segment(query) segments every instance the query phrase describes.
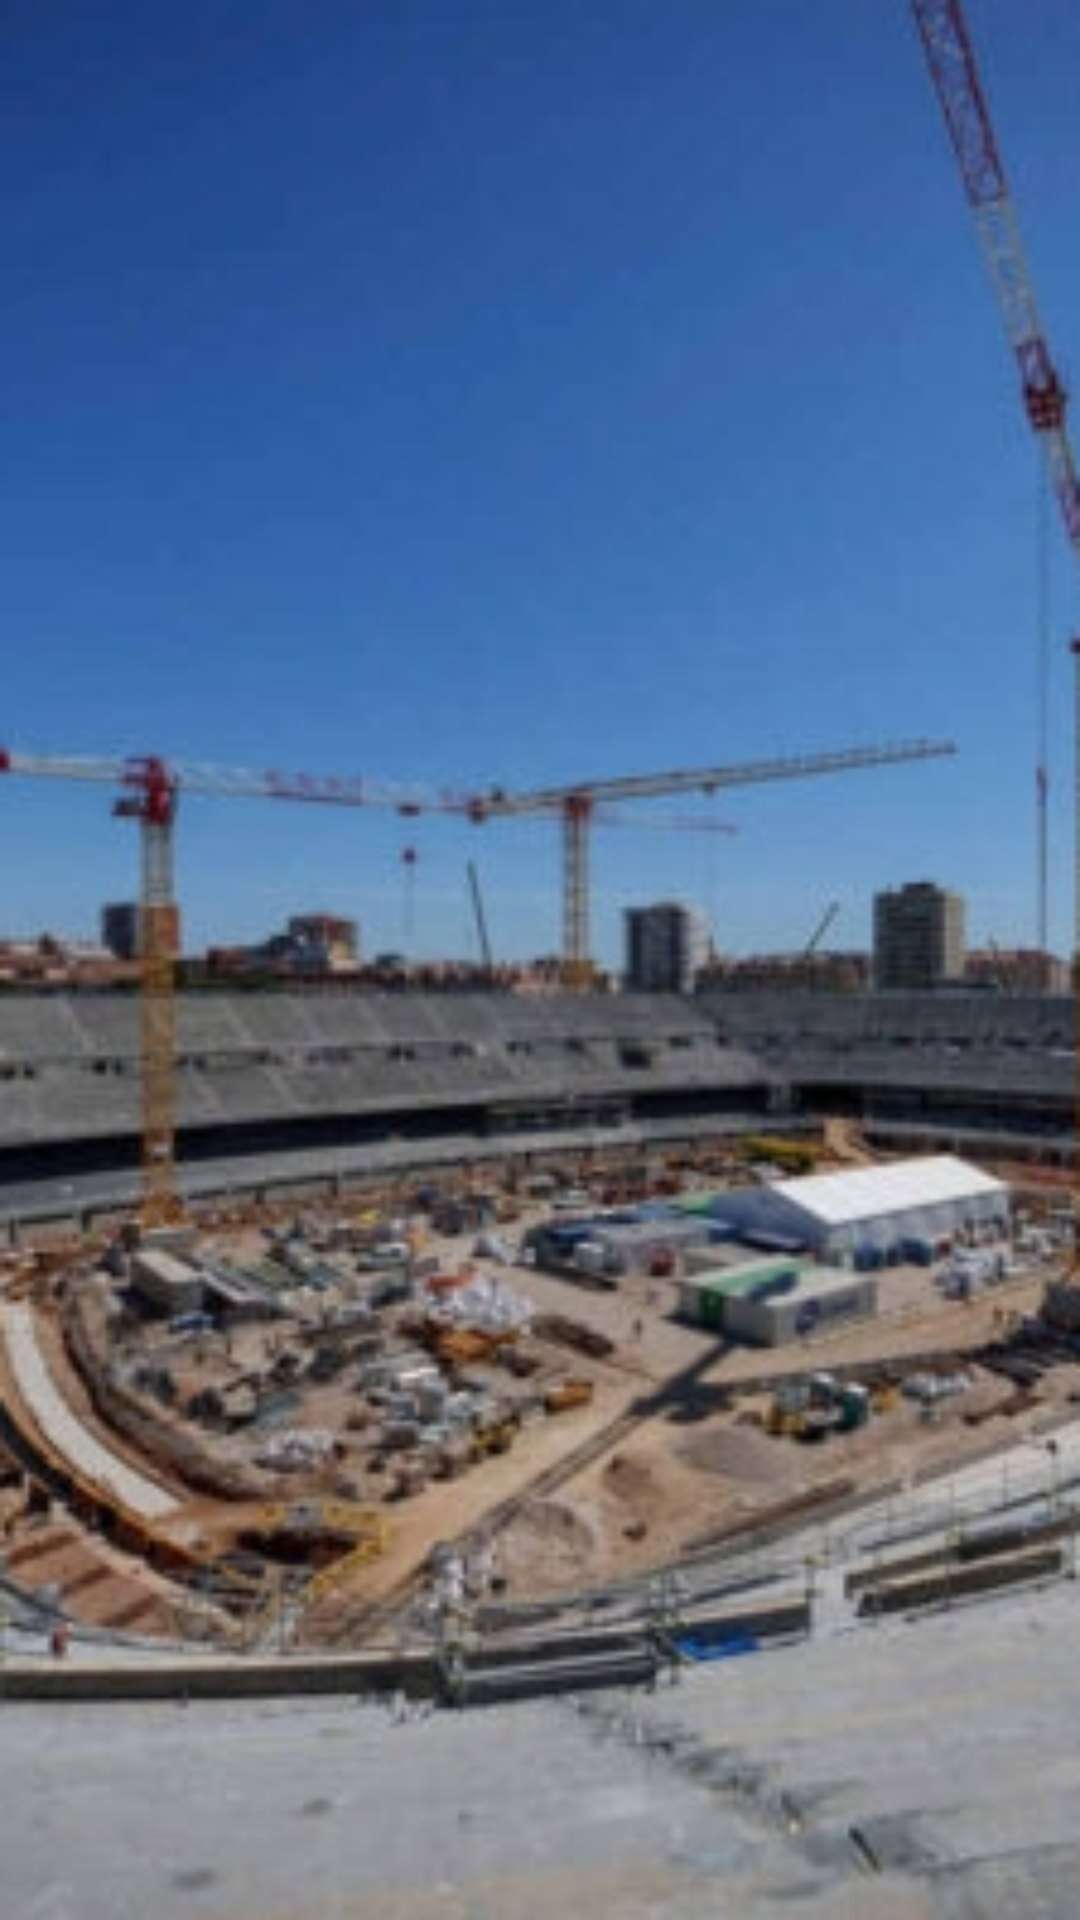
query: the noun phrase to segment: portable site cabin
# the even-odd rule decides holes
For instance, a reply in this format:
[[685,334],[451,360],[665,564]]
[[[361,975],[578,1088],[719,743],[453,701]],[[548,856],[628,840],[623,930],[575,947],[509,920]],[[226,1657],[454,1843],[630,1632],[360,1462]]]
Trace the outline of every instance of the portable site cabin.
[[685,1274],[679,1285],[679,1312],[681,1317],[695,1324],[728,1332],[732,1332],[730,1308],[733,1301],[771,1292],[781,1293],[795,1287],[806,1261],[757,1259],[733,1265],[715,1265]]
[[877,1283],[873,1278],[815,1264],[809,1260],[774,1259],[746,1262],[736,1267],[720,1267],[684,1278],[680,1285],[680,1314],[690,1321],[754,1345],[777,1346],[808,1337],[844,1322],[872,1317],[877,1312]]
[[774,1347],[810,1337],[845,1323],[873,1317],[877,1311],[877,1282],[870,1276],[819,1266],[806,1267],[789,1290],[766,1293],[752,1291],[732,1298],[725,1310],[725,1330],[734,1337],[755,1345]]

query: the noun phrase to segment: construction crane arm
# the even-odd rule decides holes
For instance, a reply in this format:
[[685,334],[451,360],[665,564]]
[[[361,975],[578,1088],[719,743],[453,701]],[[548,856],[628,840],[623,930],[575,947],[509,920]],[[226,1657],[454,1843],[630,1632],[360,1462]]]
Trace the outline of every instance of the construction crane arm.
[[493,966],[492,954],[484,906],[477,869],[474,862],[468,861],[467,871],[483,966],[490,974]]
[[564,807],[569,802],[580,801],[590,806],[611,800],[636,799],[691,792],[711,793],[722,788],[753,785],[954,755],[956,748],[952,742],[919,741],[759,761],[700,769],[587,781],[571,785],[516,793],[495,789],[474,798],[470,810],[474,818],[484,819]]
[[417,784],[396,784],[355,776],[345,777],[218,767],[199,763],[136,756],[110,758],[86,756],[29,754],[0,748],[0,773],[112,784],[124,788],[144,789],[150,780],[158,780],[174,795],[181,792],[236,797],[279,799],[295,802],[388,809],[407,814],[434,811],[466,812],[467,800],[434,792]]
[[803,951],[803,959],[809,959],[816,951],[826,932],[839,912],[839,902],[833,901],[827,907],[814,929]]
[[911,0],[915,20],[998,298],[1009,341],[1018,361],[1024,403],[1030,424],[1040,437],[1069,540],[1080,559],[1080,485],[1066,426],[1067,394],[1056,371],[1042,327],[1016,216],[960,0]]
[[115,759],[75,756],[51,756],[20,753],[0,748],[0,772],[108,784],[123,783],[125,762]]

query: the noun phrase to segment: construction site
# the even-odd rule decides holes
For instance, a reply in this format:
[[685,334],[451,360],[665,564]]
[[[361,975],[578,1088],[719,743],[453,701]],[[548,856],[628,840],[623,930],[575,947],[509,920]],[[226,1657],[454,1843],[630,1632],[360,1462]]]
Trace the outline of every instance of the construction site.
[[[637,770],[548,784],[535,758],[519,784],[448,779],[432,732],[430,783],[255,771],[170,755],[0,750],[4,790],[46,792],[61,836],[73,787],[99,788],[138,843],[130,972],[107,987],[70,978],[0,991],[0,1700],[19,1782],[2,1817],[12,1910],[43,1920],[377,1914],[389,1920],[522,1920],[564,1908],[632,1920],[783,1911],[944,1920],[1076,1911],[1074,1683],[1060,1652],[1074,1629],[1080,1510],[1079,887],[1074,853],[1072,993],[1016,990],[940,968],[927,988],[865,975],[851,991],[719,978],[616,990],[598,966],[592,832],[610,825],[728,834],[714,814],[653,816],[645,803],[838,782],[871,824],[844,815],[856,867],[899,792],[916,844],[930,840],[956,743],[923,736]],[[177,851],[188,810],[242,800],[336,822],[362,814],[508,835],[538,822],[557,836],[559,930],[525,990],[502,990],[478,870],[466,867],[479,966],[460,991],[418,991],[391,952],[377,979],[182,975]],[[1043,330],[961,0],[910,0],[918,45],[989,267],[1041,462],[1033,979],[1050,982],[1049,534],[1053,509],[1080,554],[1080,486],[1067,429],[1067,396]],[[121,1792],[144,1827],[131,1859],[110,1838]],[[838,898],[797,955],[804,984]],[[766,852],[758,911],[779,913]],[[915,880],[916,905],[960,897]],[[858,677],[838,642],[836,684]]]
[[3,1579],[13,1599],[80,1628],[243,1653],[365,1646],[397,1618],[423,1635],[467,1630],[476,1613],[648,1580],[702,1551],[732,1552],[747,1535],[793,1525],[889,1486],[944,1474],[1067,1412],[1080,1391],[1080,1347],[1056,1282],[1071,1230],[1053,1196],[1025,1194],[951,1156],[900,1161],[874,1156],[855,1128],[832,1122],[821,1135],[755,1136],[633,1163],[612,1152],[529,1172],[512,1161],[466,1180],[412,1183],[301,1205],[209,1207],[187,1224],[154,1228],[126,1222],[78,1241],[11,1251],[0,1314],[4,1418]]

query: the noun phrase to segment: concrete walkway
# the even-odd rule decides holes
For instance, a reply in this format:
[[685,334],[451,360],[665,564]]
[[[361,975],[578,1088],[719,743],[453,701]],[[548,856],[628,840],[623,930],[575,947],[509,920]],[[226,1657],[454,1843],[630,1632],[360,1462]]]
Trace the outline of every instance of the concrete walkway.
[[39,1428],[56,1452],[84,1478],[102,1490],[109,1498],[146,1521],[162,1520],[178,1510],[179,1502],[156,1483],[143,1476],[111,1452],[77,1418],[56,1387],[38,1343],[32,1307],[23,1302],[0,1302],[0,1327],[11,1372],[24,1403]]

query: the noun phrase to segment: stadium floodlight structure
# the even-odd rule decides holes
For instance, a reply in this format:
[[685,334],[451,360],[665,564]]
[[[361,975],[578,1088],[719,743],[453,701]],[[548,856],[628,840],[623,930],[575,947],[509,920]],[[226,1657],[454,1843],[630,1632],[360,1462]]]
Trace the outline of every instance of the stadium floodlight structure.
[[949,756],[957,750],[952,742],[916,741],[896,744],[848,748],[829,752],[646,775],[627,775],[517,793],[498,788],[464,799],[465,810],[474,822],[552,813],[561,820],[563,841],[563,967],[565,984],[575,989],[587,985],[592,973],[589,937],[589,829],[605,805],[677,794],[714,794],[721,790],[795,780]]

